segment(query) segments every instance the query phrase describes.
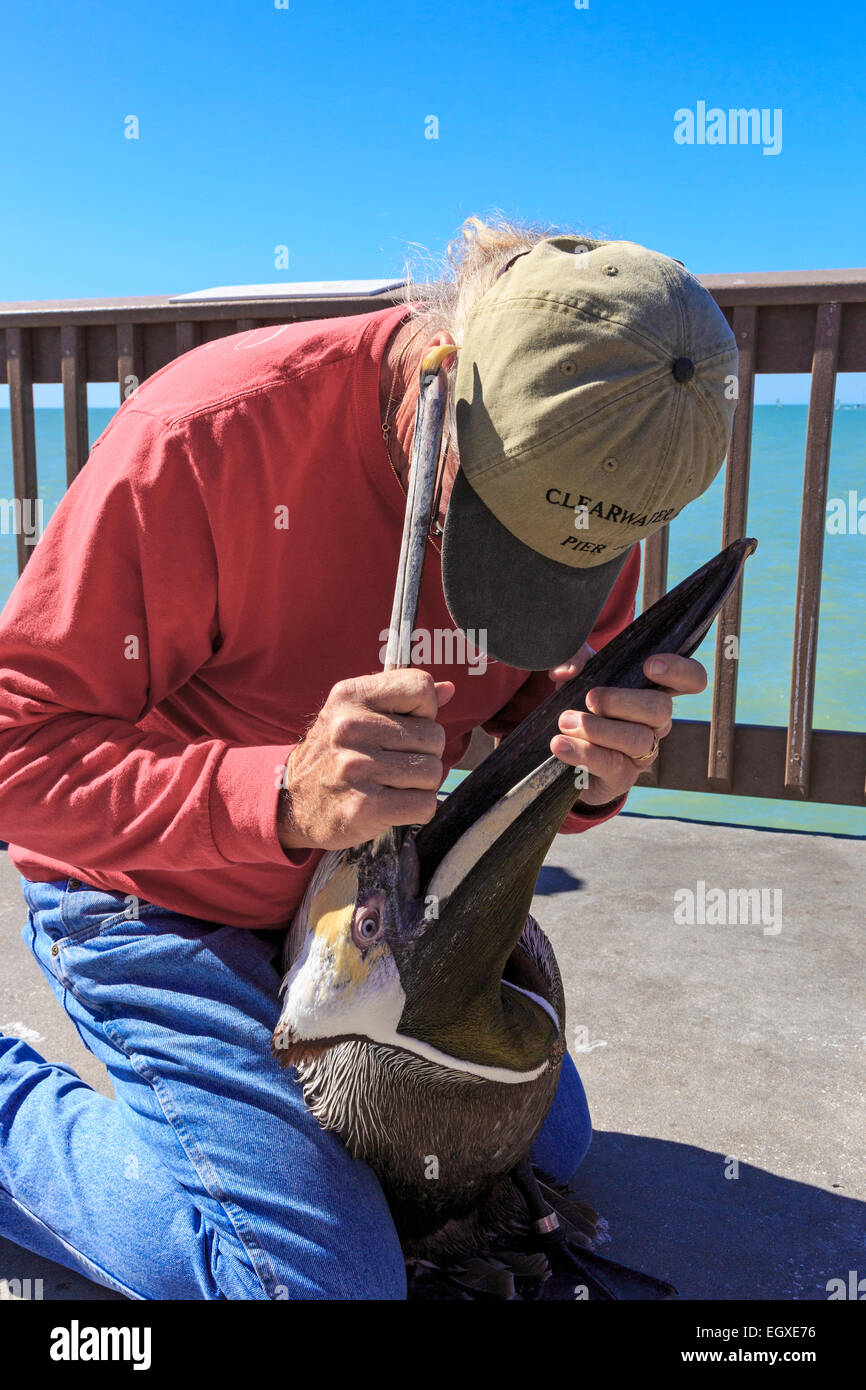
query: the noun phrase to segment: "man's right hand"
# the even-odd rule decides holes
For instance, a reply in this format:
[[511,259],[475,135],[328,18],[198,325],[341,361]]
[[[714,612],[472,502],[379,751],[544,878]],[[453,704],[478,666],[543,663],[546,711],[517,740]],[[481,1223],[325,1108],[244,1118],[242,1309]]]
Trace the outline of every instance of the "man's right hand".
[[444,772],[442,757],[447,736],[436,718],[439,709],[451,700],[456,689],[451,681],[436,683],[428,672],[409,668],[342,681],[335,685],[303,741],[295,747],[286,765],[285,788],[279,799],[278,834],[283,849],[308,848],[339,849],[363,843],[394,825],[424,824],[433,817]]

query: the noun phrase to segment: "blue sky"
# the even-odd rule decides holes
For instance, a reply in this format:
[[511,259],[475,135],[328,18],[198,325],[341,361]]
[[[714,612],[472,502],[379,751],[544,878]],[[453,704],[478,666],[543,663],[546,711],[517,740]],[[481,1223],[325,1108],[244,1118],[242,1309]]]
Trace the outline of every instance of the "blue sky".
[[[681,259],[697,273],[863,265],[866,20],[853,2],[684,4],[679,0],[590,0],[585,10],[566,0],[439,0],[436,5],[348,0],[232,0],[148,4],[6,2],[2,9],[0,80],[6,118],[0,205],[0,300],[170,293],[229,283],[400,275],[414,244],[439,254],[465,215],[499,209],[546,223],[640,241]],[[781,150],[766,155],[761,144],[677,144],[674,112],[710,108],[752,107],[781,112]],[[763,382],[762,399],[805,400],[802,378]],[[841,399],[866,400],[864,380],[842,379]],[[275,246],[289,247],[289,270],[274,269]],[[139,118],[139,139],[123,138],[129,115]],[[438,140],[424,138],[430,115],[438,119]]]

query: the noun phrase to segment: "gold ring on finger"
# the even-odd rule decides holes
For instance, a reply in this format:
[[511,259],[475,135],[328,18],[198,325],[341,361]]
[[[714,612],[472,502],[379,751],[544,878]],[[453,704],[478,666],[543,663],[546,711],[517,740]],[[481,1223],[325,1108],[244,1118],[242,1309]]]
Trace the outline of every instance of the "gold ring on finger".
[[653,744],[651,750],[646,754],[634,757],[632,761],[641,762],[650,762],[656,755],[659,748],[659,738],[658,733],[654,731],[653,736]]

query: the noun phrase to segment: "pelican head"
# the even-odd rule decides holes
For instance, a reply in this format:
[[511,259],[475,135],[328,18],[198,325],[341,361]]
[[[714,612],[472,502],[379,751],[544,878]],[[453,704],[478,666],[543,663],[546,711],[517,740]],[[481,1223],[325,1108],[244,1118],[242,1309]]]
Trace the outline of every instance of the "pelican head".
[[544,1070],[562,1025],[518,943],[526,923],[537,873],[566,810],[538,811],[538,795],[561,780],[563,765],[552,758],[484,811],[472,797],[464,807],[465,829],[449,833],[446,851],[431,862],[425,855],[428,837],[417,827],[396,828],[355,849],[323,856],[290,931],[283,1009],[274,1038],[274,1051],[287,1065],[337,1041],[358,1037],[411,1052],[447,1068],[498,1081],[527,1082]]

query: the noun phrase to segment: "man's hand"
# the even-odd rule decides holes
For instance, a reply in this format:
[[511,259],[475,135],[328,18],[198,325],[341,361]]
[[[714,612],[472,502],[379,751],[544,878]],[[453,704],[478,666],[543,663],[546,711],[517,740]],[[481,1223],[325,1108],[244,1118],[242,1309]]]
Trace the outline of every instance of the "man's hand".
[[[708,673],[699,661],[674,654],[659,654],[644,663],[643,672],[662,688],[658,690],[636,690],[594,686],[586,695],[587,712],[564,711],[557,724],[562,733],[553,736],[550,751],[568,765],[587,769],[590,782],[577,799],[588,806],[601,806],[617,799],[631,788],[639,775],[654,761],[658,748],[652,758],[645,757],[672,728],[672,696],[704,691]],[[557,687],[580,672],[593,652],[586,644],[571,661],[548,672]]]
[[435,683],[429,673],[412,668],[342,681],[335,685],[303,741],[294,749],[286,765],[285,791],[281,793],[277,832],[283,849],[308,848],[340,849],[362,843],[394,825],[425,824],[435,814],[438,790],[445,774],[442,759],[446,739],[444,729],[436,720],[438,710],[452,698],[456,687],[450,681]]

